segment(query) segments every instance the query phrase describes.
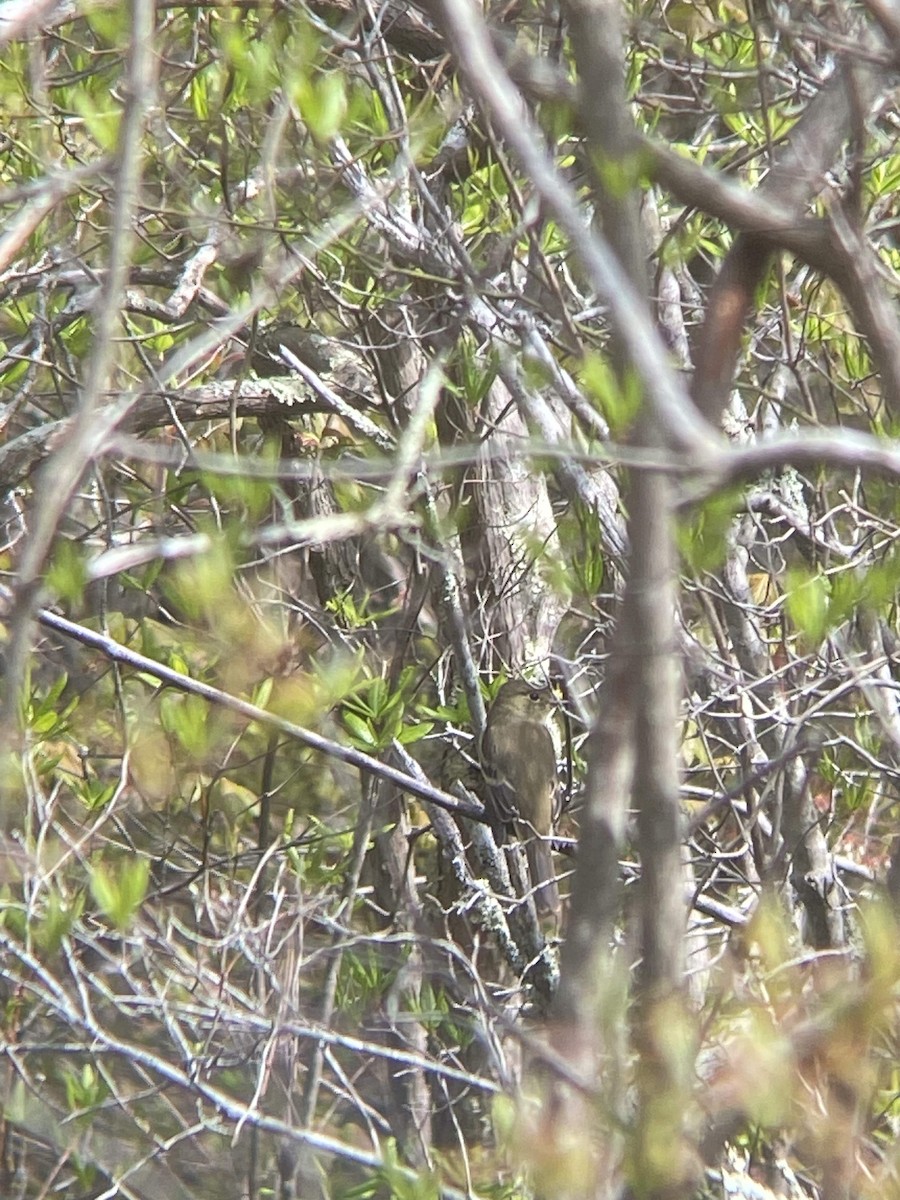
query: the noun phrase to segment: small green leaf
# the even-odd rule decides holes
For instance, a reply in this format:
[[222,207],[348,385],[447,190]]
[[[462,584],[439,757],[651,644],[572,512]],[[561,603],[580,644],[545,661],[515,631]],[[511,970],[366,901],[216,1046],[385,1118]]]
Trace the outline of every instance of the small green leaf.
[[597,401],[614,435],[620,436],[630,427],[641,404],[641,387],[636,375],[629,373],[620,381],[608,361],[599,354],[590,353],[585,356],[581,368],[581,381],[588,394]]
[[161,723],[166,732],[172,734],[189,754],[198,758],[203,757],[207,751],[209,741],[208,726],[209,708],[207,702],[199,697],[191,695],[178,695],[167,693],[161,698],[160,709]]
[[88,131],[103,151],[112,152],[117,147],[122,112],[121,107],[109,92],[92,95],[83,89],[74,93],[72,103],[74,110],[81,116]]
[[343,719],[345,724],[352,736],[352,741],[367,750],[377,748],[378,744],[378,739],[369,721],[352,712],[344,710]]
[[404,745],[409,745],[421,740],[429,734],[434,729],[434,722],[428,721],[424,721],[403,727],[397,735],[397,740]]
[[45,735],[55,728],[58,722],[57,714],[50,712],[45,712],[35,717],[31,724],[31,728],[32,732],[38,735]]
[[116,793],[117,787],[115,783],[105,784],[96,778],[82,781],[72,781],[72,787],[85,807],[90,812],[98,812],[110,802]]
[[272,695],[274,684],[274,680],[271,676],[267,676],[254,688],[251,699],[252,703],[260,708],[266,708]]
[[104,1099],[108,1093],[108,1089],[104,1081],[90,1064],[85,1063],[79,1073],[70,1069],[66,1071],[65,1086],[70,1113],[93,1108]]
[[56,547],[51,565],[46,576],[47,585],[59,599],[71,602],[81,601],[88,578],[82,549],[77,543],[64,539]]
[[685,561],[696,573],[714,571],[724,562],[728,549],[729,534],[741,502],[738,492],[725,491],[707,500],[691,520],[679,524],[676,535],[681,553]]
[[209,106],[208,83],[206,72],[200,71],[192,77],[190,88],[190,99],[195,116],[204,121],[209,118]]
[[786,603],[787,612],[798,630],[814,645],[821,640],[831,625],[830,614],[830,590],[828,580],[822,575],[808,575],[798,572],[789,576]]
[[151,864],[147,858],[139,858],[123,863],[117,875],[100,863],[90,869],[90,889],[96,903],[107,920],[121,932],[125,932],[129,927],[146,894]]
[[86,5],[82,10],[88,24],[97,37],[112,46],[122,48],[127,44],[128,28],[128,11],[125,5],[105,5],[99,3],[95,5]]
[[62,941],[71,931],[82,914],[84,906],[83,893],[79,892],[72,901],[67,901],[55,890],[50,893],[46,909],[34,927],[34,934],[37,944],[48,953],[55,953]]
[[337,72],[315,77],[298,78],[294,86],[294,97],[303,118],[312,135],[321,141],[327,141],[340,131],[347,109],[345,81]]

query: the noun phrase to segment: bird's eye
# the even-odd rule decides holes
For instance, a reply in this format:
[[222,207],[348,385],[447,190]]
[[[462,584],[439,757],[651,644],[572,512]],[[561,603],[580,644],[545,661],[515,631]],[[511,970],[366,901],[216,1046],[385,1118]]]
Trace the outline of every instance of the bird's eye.
[[531,691],[529,694],[529,699],[534,702],[540,701],[541,697],[541,693],[538,691]]

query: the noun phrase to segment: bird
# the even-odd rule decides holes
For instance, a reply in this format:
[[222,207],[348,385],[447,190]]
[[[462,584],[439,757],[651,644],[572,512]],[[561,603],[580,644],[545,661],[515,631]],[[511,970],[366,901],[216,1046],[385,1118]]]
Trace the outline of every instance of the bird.
[[327,337],[309,329],[290,323],[276,323],[258,331],[251,343],[251,366],[260,378],[293,374],[293,367],[282,351],[282,347],[320,375],[329,376],[334,364],[332,346]]
[[554,874],[550,846],[558,785],[557,749],[552,730],[552,721],[556,706],[551,690],[520,679],[513,679],[503,684],[489,707],[481,748],[482,770],[486,781],[491,824],[499,843],[505,841],[510,830],[525,846],[536,906],[540,913],[557,913],[560,905],[559,893]]

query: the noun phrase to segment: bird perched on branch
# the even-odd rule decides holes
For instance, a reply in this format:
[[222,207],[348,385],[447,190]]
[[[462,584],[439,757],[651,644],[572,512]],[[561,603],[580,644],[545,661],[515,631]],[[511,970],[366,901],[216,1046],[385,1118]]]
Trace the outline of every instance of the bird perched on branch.
[[513,679],[502,686],[490,706],[481,751],[482,765],[487,783],[491,823],[499,843],[508,840],[509,830],[525,846],[538,912],[559,912],[559,894],[554,875],[550,846],[558,786],[557,753],[555,740],[551,731],[555,702],[551,689]]

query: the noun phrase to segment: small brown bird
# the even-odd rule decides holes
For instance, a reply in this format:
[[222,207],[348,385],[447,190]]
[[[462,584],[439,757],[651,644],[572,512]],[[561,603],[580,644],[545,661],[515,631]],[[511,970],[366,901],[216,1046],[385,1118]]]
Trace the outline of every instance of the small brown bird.
[[482,762],[488,787],[493,829],[500,843],[510,828],[525,845],[536,905],[540,912],[558,912],[559,892],[554,876],[550,846],[558,781],[557,754],[551,726],[555,705],[552,691],[521,680],[512,680],[502,686],[490,707],[482,747]]

